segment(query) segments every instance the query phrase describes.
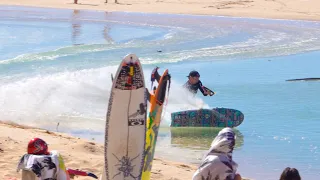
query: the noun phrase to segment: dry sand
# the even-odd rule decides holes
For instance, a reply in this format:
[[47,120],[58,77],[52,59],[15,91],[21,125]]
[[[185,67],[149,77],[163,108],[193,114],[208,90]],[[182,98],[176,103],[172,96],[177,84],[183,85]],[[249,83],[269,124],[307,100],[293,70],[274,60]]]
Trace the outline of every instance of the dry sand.
[[[16,171],[17,165],[22,155],[26,153],[28,141],[32,138],[37,137],[44,139],[49,145],[49,150],[58,150],[62,155],[65,161],[66,166],[73,169],[79,169],[92,172],[98,176],[100,176],[104,158],[104,154],[103,145],[98,143],[71,136],[66,134],[49,131],[20,125],[12,123],[4,122],[0,122],[0,180],[6,180],[12,177],[21,178],[21,170],[18,174]],[[166,160],[155,158],[153,162],[151,180],[186,180],[191,179],[193,174],[196,170],[196,166],[192,165],[168,161]],[[79,176],[74,179],[85,180],[92,180],[92,178]]]
[[120,11],[143,12],[169,13],[184,14],[218,15],[228,16],[245,17],[271,18],[280,19],[290,19],[313,20],[320,20],[320,0],[118,0],[118,3],[113,2],[116,0],[109,0],[109,3],[105,3],[105,0],[78,0],[78,4],[74,4],[72,0],[1,0],[0,5],[21,5],[26,6],[49,7],[59,8],[80,9],[90,9],[108,11]]
[[[79,169],[92,172],[98,176],[100,176],[104,161],[104,154],[103,145],[67,135],[62,133],[50,132],[46,130],[23,126],[11,123],[6,123],[0,122],[0,179],[5,180],[11,177],[21,178],[21,170],[18,174],[16,171],[17,165],[22,155],[26,153],[27,144],[30,139],[34,137],[38,137],[44,139],[49,145],[49,149],[54,150],[58,150],[63,156],[67,167],[74,169]],[[155,159],[152,171],[152,175],[151,179],[164,180],[174,179],[177,180],[182,180],[191,179],[196,167],[192,165],[188,165],[180,163],[171,162],[159,159]],[[85,179],[92,180],[92,178],[78,176],[74,179],[84,180]]]
[[[253,17],[264,18],[287,19],[320,20],[320,0],[212,0],[122,0],[118,0],[118,5],[113,1],[106,4],[104,0],[78,0],[78,4],[73,4],[73,0],[1,0],[0,5],[16,5],[40,7],[65,8],[72,9],[87,9],[109,11],[153,12],[158,13],[188,14],[211,15],[217,15],[243,17]],[[64,134],[18,125],[0,122],[0,180],[10,177],[15,177],[19,178],[20,174],[16,172],[16,167],[19,160],[26,150],[27,142],[34,137],[39,137],[44,139],[50,144],[49,148],[61,152],[64,157],[67,167],[80,169],[90,171],[99,176],[101,168],[103,164],[103,145],[99,144]],[[155,159],[152,171],[152,179],[163,180],[184,180],[191,179],[196,167],[192,165],[177,163],[159,159]],[[77,177],[77,179],[91,179],[93,178]]]

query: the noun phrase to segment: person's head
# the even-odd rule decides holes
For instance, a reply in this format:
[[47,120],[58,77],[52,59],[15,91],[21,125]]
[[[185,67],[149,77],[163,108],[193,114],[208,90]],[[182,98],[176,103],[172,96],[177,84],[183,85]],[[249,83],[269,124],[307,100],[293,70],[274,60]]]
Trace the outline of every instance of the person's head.
[[236,137],[234,132],[233,129],[226,127],[228,128],[223,128],[214,139],[209,150],[204,156],[202,160],[203,163],[207,161],[212,161],[208,159],[207,160],[205,159],[209,156],[216,157],[211,163],[211,167],[210,172],[213,178],[214,177],[219,176],[229,179],[237,180],[242,177],[241,176],[237,177],[235,173],[236,173],[237,165],[232,159],[232,153],[235,145],[235,141]]
[[286,168],[285,168],[280,177],[280,180],[301,180],[300,174],[299,173],[297,169],[288,167]]
[[195,84],[199,82],[200,74],[196,71],[191,71],[187,77],[188,77],[189,81],[191,84]]
[[234,132],[232,128],[226,127],[227,128],[223,128],[218,134],[213,141],[211,145],[210,152],[208,153],[222,153],[231,155],[231,154],[233,151],[235,144],[236,137]]
[[29,141],[27,150],[28,154],[39,155],[45,155],[49,154],[48,150],[48,146],[46,142],[43,140],[39,138],[34,138]]

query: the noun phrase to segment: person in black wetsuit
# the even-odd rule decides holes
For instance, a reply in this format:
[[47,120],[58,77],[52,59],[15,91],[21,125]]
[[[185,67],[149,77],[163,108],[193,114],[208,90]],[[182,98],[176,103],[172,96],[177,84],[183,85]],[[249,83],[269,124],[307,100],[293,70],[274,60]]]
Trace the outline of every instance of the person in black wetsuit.
[[[189,78],[188,81],[182,86],[185,88],[195,95],[196,95],[197,92],[199,88],[200,90],[205,97],[206,95],[207,97],[208,93],[203,87],[202,82],[198,79],[200,78],[200,74],[196,71],[191,71],[187,77]],[[158,71],[158,67],[156,68],[154,68],[152,72],[152,77],[158,81],[159,81],[160,77],[162,77],[158,74],[157,69]]]
[[191,71],[187,77],[188,77],[188,81],[182,86],[185,88],[195,95],[197,94],[198,88],[205,97],[206,95],[207,97],[208,93],[203,87],[202,82],[198,79],[200,78],[200,74],[196,71]]

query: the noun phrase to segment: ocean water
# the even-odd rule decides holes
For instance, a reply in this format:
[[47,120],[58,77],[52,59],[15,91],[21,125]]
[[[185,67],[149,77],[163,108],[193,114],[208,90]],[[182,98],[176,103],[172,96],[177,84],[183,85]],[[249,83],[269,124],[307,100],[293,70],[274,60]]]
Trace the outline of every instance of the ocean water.
[[[19,7],[15,6],[0,6],[0,119],[69,133],[81,137],[103,142],[105,117],[111,84],[110,74],[115,72],[121,59],[128,53],[135,53],[140,57],[147,81],[152,68],[160,66],[160,72],[167,68],[173,77],[168,101],[162,122],[155,155],[171,160],[197,164],[219,130],[214,128],[205,129],[193,128],[186,129],[169,128],[171,112],[190,109],[221,107],[237,109],[245,114],[245,121],[236,129],[237,141],[233,159],[239,164],[239,171],[243,176],[261,180],[277,179],[284,168],[288,166],[297,168],[304,179],[313,180],[320,175],[319,151],[320,143],[320,81],[305,81],[289,82],[284,80],[296,78],[320,77],[320,23],[308,21],[277,20],[203,16],[90,11]],[[190,70],[199,70],[204,85],[214,90],[217,95],[210,97],[204,97],[199,94],[194,98],[187,96],[181,88]]]

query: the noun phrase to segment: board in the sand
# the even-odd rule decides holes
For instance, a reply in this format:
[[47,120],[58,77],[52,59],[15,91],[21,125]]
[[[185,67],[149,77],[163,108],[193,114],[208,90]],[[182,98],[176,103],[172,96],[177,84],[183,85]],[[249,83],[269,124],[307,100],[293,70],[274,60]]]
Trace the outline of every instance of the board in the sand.
[[233,109],[223,108],[215,108],[213,109],[208,109],[190,110],[171,113],[171,127],[236,127],[240,125],[243,121],[244,119],[244,115],[241,111]]
[[104,171],[100,180],[123,180],[140,179],[143,166],[146,129],[146,117],[147,97],[145,89],[145,82],[142,68],[139,60],[137,56],[133,54],[128,54],[122,61],[113,80],[106,119],[105,140],[105,166]]
[[150,94],[150,108],[149,115],[147,121],[146,143],[145,148],[145,158],[143,170],[142,175],[142,180],[149,180],[151,175],[152,163],[154,155],[159,127],[160,125],[162,112],[163,108],[163,104],[165,100],[166,96],[167,88],[169,85],[170,81],[170,77],[168,74],[168,70],[166,70],[160,78],[158,83],[158,87],[155,90],[154,94]]

